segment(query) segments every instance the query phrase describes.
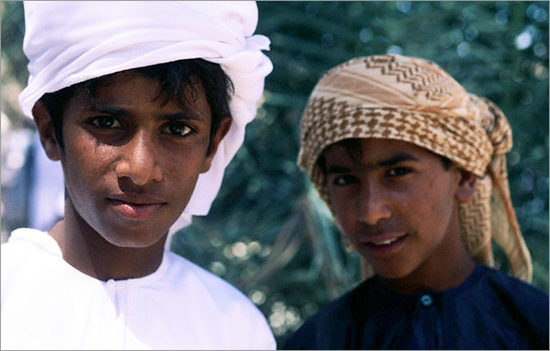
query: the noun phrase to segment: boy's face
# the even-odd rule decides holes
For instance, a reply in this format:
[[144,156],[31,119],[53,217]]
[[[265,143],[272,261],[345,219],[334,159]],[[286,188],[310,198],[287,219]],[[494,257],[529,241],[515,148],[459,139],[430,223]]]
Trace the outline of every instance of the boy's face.
[[183,107],[173,100],[164,105],[162,98],[156,99],[158,92],[158,83],[135,73],[126,72],[117,74],[111,85],[98,87],[93,98],[79,89],[67,106],[63,118],[64,149],[56,148],[51,158],[61,160],[64,170],[67,195],[67,204],[84,226],[89,226],[111,244],[121,247],[148,247],[163,237],[185,208],[193,192],[199,174],[208,170],[218,144],[225,132],[219,132],[212,140],[212,152],[208,154],[210,137],[211,111],[202,88],[198,89],[199,94],[193,104]]
[[444,167],[441,157],[410,143],[380,139],[360,139],[361,155],[352,158],[344,146],[337,144],[330,146],[324,153],[329,192],[335,215],[345,234],[362,257],[371,264],[377,273],[388,279],[406,278],[419,271],[445,268],[460,250],[461,245],[458,220],[457,200],[466,201],[473,190],[466,185],[463,176],[471,181],[471,174],[460,170],[452,164],[447,171]]

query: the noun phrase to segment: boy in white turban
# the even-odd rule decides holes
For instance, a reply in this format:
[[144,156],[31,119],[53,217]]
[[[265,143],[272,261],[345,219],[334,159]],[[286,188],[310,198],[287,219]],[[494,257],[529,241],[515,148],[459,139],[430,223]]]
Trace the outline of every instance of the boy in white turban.
[[[311,94],[301,124],[301,145],[298,164],[308,175],[331,210],[347,242],[360,254],[367,279],[351,291],[327,306],[309,320],[290,338],[285,346],[294,349],[548,349],[548,295],[525,282],[531,279],[531,261],[511,205],[507,179],[505,154],[512,147],[511,130],[502,112],[490,101],[467,93],[453,78],[432,62],[398,55],[384,55],[353,59],[332,69],[322,77]],[[493,268],[492,240],[502,248],[510,263],[515,278]]]
[[39,2],[25,2],[26,31],[24,49],[29,59],[30,82],[19,98],[23,112],[35,120],[44,150],[50,159],[61,162],[65,178],[65,217],[46,233],[31,229],[16,230],[2,247],[2,349],[274,349],[275,341],[265,318],[246,296],[221,279],[166,249],[169,231],[177,221],[189,223],[192,215],[205,215],[220,187],[224,169],[242,143],[246,124],[254,118],[266,75],[272,70],[271,62],[261,51],[269,49],[269,39],[254,33],[258,16],[255,2]]

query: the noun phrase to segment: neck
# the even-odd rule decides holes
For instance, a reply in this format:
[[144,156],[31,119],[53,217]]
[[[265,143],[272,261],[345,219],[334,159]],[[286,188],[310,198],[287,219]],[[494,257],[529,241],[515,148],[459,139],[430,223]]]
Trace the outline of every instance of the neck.
[[111,279],[119,280],[144,277],[156,271],[161,264],[166,240],[167,234],[151,246],[140,248],[129,248],[116,246],[106,240],[80,217],[71,206],[67,204],[64,219],[48,232],[57,242],[61,249],[64,260],[77,269],[85,274],[103,281]]
[[[464,283],[473,272],[475,268],[475,262],[465,249],[464,256],[459,260],[450,265],[443,263],[436,265],[430,265],[426,263],[410,275],[406,277],[397,279],[388,279],[382,278],[383,284],[391,290],[403,294],[415,294],[425,290],[436,291],[444,291],[455,288]],[[448,267],[454,267],[451,269]]]

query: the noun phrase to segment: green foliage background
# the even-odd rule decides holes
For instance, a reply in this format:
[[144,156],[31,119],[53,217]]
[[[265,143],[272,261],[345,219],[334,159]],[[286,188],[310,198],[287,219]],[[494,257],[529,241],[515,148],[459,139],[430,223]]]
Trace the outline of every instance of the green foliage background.
[[[421,57],[435,61],[471,92],[489,98],[502,108],[514,131],[514,148],[508,156],[510,182],[513,201],[522,230],[533,257],[535,286],[548,292],[548,193],[548,110],[548,2],[384,1],[352,2],[282,2],[260,1],[258,5],[260,17],[257,32],[268,36],[272,40],[271,51],[267,53],[274,63],[274,72],[267,78],[264,101],[254,122],[248,127],[245,143],[227,169],[222,189],[208,216],[195,219],[193,225],[178,232],[172,241],[172,249],[227,280],[247,294],[266,315],[280,344],[305,320],[330,300],[340,295],[360,280],[358,257],[345,253],[340,244],[340,235],[333,225],[329,213],[295,163],[299,147],[299,120],[309,93],[323,72],[353,57],[389,53]],[[2,1],[2,109],[19,128],[27,127],[14,99],[27,79],[26,60],[20,48],[24,29],[21,2]],[[506,270],[507,265],[497,250],[500,265]]]

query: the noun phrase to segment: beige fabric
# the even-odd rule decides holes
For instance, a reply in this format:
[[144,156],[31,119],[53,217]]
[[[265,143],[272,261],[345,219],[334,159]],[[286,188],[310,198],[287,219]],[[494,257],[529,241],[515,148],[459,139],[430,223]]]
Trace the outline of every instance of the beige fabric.
[[[301,125],[301,146],[298,163],[301,169],[307,172],[323,199],[331,207],[325,176],[317,164],[318,158],[326,147],[339,141],[351,138],[383,138],[409,142],[446,157],[479,177],[473,199],[458,206],[463,242],[476,261],[493,266],[492,241],[502,247],[511,265],[514,276],[530,282],[532,274],[531,258],[520,231],[511,202],[508,186],[505,155],[512,147],[511,129],[501,110],[489,100],[467,93],[462,86],[434,63],[420,59],[395,55],[383,55],[357,58],[335,67],[322,77],[312,92],[303,115]],[[369,266],[364,262],[366,276],[373,274]]]

